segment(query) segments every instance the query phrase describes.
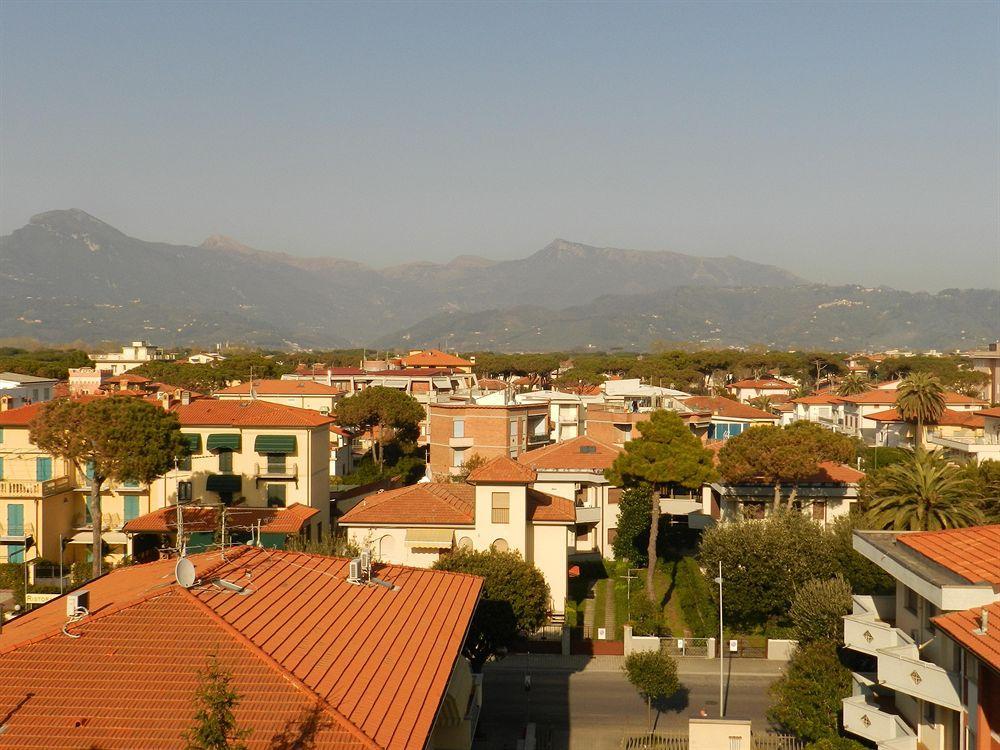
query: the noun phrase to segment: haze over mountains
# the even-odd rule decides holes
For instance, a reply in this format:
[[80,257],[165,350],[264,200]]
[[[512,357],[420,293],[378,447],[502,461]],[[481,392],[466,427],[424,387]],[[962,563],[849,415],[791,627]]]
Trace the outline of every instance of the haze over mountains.
[[351,345],[445,344],[459,348],[510,350],[643,348],[658,340],[704,342],[717,345],[766,343],[777,347],[971,346],[995,335],[1000,313],[995,290],[947,290],[936,295],[856,287],[830,287],[805,281],[782,269],[733,257],[705,258],[675,253],[599,248],[558,239],[525,259],[496,261],[469,255],[444,264],[417,261],[380,270],[352,260],[299,257],[257,250],[216,234],[197,247],[140,241],[77,209],[39,213],[24,227],[0,239],[0,337],[30,336],[47,342],[121,340],[145,337],[163,345],[206,344],[222,340],[265,346],[337,347]]

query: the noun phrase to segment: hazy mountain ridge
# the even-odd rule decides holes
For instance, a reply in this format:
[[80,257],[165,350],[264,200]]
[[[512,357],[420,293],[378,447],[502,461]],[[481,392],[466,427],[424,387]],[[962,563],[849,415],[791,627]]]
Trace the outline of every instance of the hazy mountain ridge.
[[[0,315],[4,336],[31,336],[45,341],[124,340],[144,336],[165,345],[235,341],[265,346],[330,346],[440,342],[471,348],[552,349],[581,346],[634,348],[658,339],[691,340],[714,336],[725,343],[774,342],[778,345],[899,336],[885,344],[950,345],[963,329],[972,337],[998,319],[995,294],[985,301],[970,291],[953,292],[955,311],[948,309],[946,293],[924,296],[895,291],[810,285],[785,270],[732,257],[704,258],[677,253],[624,250],[556,240],[525,259],[497,261],[466,254],[444,264],[416,261],[380,269],[352,260],[300,257],[255,249],[223,235],[213,235],[197,247],[138,240],[79,210],[39,213],[24,227],[0,239]],[[924,321],[917,336],[892,322],[899,317]],[[941,310],[941,321],[926,320],[913,301]]]

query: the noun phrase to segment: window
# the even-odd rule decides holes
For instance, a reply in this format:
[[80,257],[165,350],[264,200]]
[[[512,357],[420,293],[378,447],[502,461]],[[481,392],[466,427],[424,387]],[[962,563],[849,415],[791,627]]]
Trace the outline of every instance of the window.
[[51,457],[38,457],[36,460],[36,481],[49,481],[52,477],[52,461]]
[[607,542],[609,546],[613,545],[617,537],[618,532],[617,528],[609,528],[607,531]]
[[124,519],[126,522],[132,520],[140,515],[139,508],[139,497],[136,495],[124,495]]
[[493,492],[491,500],[492,504],[492,522],[496,524],[504,524],[509,523],[510,492]]
[[95,465],[93,461],[86,461],[85,468],[84,472],[87,480],[91,481],[94,479]]
[[457,468],[463,466],[465,449],[453,449],[453,457],[452,466]]
[[917,610],[917,597],[916,592],[909,588],[904,586],[904,606],[910,613],[916,614]]
[[622,493],[622,489],[613,487],[608,489],[608,496],[607,502],[611,505],[615,505],[619,503],[621,498]]
[[465,437],[464,431],[464,427],[465,423],[464,419],[453,419],[453,437],[460,438]]
[[178,459],[177,465],[177,469],[183,471],[192,471],[192,457],[189,455],[182,458]]
[[509,547],[507,541],[501,538],[497,538],[499,539],[494,540],[491,546],[492,549],[499,552],[504,552],[508,551]]
[[0,427],[0,443],[3,443],[3,429],[4,428]]
[[191,501],[193,496],[192,487],[192,483],[189,481],[180,481],[177,486],[177,499],[178,503],[189,502]]
[[267,454],[267,472],[270,474],[282,474],[286,473],[286,454]]
[[233,461],[232,452],[228,450],[220,450],[218,454],[218,461],[219,463],[218,468],[220,472],[227,473],[231,473],[233,470]]
[[268,507],[286,507],[286,484],[267,484],[267,503]]

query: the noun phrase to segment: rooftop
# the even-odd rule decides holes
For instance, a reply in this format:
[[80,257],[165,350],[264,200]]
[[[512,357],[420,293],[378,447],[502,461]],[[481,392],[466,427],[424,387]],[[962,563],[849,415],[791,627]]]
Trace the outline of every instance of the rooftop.
[[8,371],[4,371],[0,373],[0,380],[19,382],[24,384],[41,383],[53,383],[57,382],[57,378],[47,378],[23,374]]
[[[254,392],[261,395],[307,395],[328,396],[343,395],[345,391],[341,388],[320,383],[313,380],[295,380],[265,379],[263,380],[255,380],[252,384]],[[247,382],[239,385],[233,386],[216,391],[216,395],[250,395],[251,383]]]
[[[953,612],[932,618],[933,624],[994,669],[1000,671],[1000,602],[985,607]],[[984,610],[988,612],[988,627],[986,632],[982,632],[980,616]]]
[[778,389],[793,391],[798,387],[794,384],[775,378],[769,378],[765,379],[744,379],[728,384],[727,388],[735,388]]
[[[0,640],[0,707],[5,713],[4,745],[47,749],[55,736],[66,748],[182,748],[182,733],[192,725],[197,675],[213,652],[231,673],[242,699],[235,711],[237,723],[253,730],[247,744],[255,750],[281,745],[298,748],[295,738],[310,718],[319,726],[312,746],[318,750],[393,749],[426,746],[481,590],[481,579],[467,575],[395,566],[378,566],[375,574],[399,589],[348,584],[348,560],[239,546],[226,552],[191,556],[201,579],[189,590],[175,584],[173,559],[118,569],[88,584],[91,614],[67,629],[79,638],[68,638],[61,632],[67,621],[62,597],[5,625]],[[251,593],[243,596],[213,583],[221,579],[247,587]]]
[[972,583],[986,582],[995,585],[1000,584],[1000,524],[938,531],[900,533],[897,538],[899,542],[929,559],[961,576]]
[[[928,422],[929,425],[966,427],[972,429],[983,428],[984,420],[980,413],[966,412],[944,409],[936,422]],[[868,419],[879,422],[906,422],[897,408],[893,408],[867,415]]]
[[312,410],[255,400],[243,401],[231,400],[199,399],[188,404],[176,407],[174,411],[177,415],[183,427],[205,426],[260,427],[293,428],[309,428],[329,425],[333,420]]
[[519,455],[517,461],[526,466],[539,471],[551,470],[558,471],[602,471],[611,467],[621,450],[584,435],[576,438],[535,449]]
[[[851,396],[845,396],[839,397],[841,401],[858,404],[894,404],[898,393],[896,389],[882,389],[876,388],[863,393]],[[981,404],[985,406],[987,402],[977,398],[967,396],[947,390],[944,394],[944,403],[954,405],[959,404],[972,405]]]
[[500,456],[473,470],[468,477],[469,484],[484,483],[482,484],[499,483],[528,484],[536,481],[536,473],[533,469],[521,464],[506,456]]
[[777,421],[778,417],[766,411],[720,396],[694,396],[683,400],[684,404],[697,410],[710,411],[713,416],[717,416],[738,419]]
[[[321,511],[296,503],[284,508],[250,508],[238,507],[226,509],[226,526],[249,526],[261,523],[260,531],[264,533],[298,533],[306,522]],[[127,533],[174,533],[177,527],[177,506],[168,506],[134,518],[124,525],[123,531]],[[214,531],[221,527],[220,514],[221,506],[185,506],[182,511],[185,530],[192,532]]]
[[473,525],[475,513],[474,487],[460,483],[431,483],[425,482],[369,495],[340,518],[339,523],[375,524],[380,523],[452,526]]
[[401,360],[403,365],[408,368],[417,367],[470,367],[474,364],[470,361],[454,355],[446,353],[436,349],[430,349],[405,356]]

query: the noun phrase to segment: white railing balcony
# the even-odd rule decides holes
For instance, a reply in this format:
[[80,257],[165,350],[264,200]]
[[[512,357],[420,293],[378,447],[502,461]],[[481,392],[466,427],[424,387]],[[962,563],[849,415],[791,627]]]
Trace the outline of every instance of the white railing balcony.
[[7,539],[25,539],[34,535],[34,526],[30,523],[25,523],[14,525],[4,523],[0,523],[0,537]]
[[878,670],[878,683],[897,692],[937,704],[956,711],[962,711],[961,681],[958,673],[949,671],[935,664],[920,659],[917,647],[913,642],[893,647],[879,649],[877,654]]
[[880,750],[888,746],[883,743],[901,742],[891,748],[917,750],[917,737],[911,728],[896,714],[886,710],[862,696],[853,696],[842,701],[843,717],[843,727],[846,731],[877,744]]
[[877,619],[870,615],[846,615],[844,619],[844,641],[846,647],[875,657],[880,649],[897,647],[906,644],[913,645],[909,638],[901,631],[890,624]]
[[576,523],[580,524],[599,523],[601,519],[601,508],[596,507],[576,506]]
[[703,509],[703,504],[701,495],[676,495],[671,497],[665,496],[660,496],[660,505],[661,513],[665,513],[675,515],[687,515],[693,513],[700,513]]
[[283,465],[268,464],[267,462],[257,463],[256,470],[256,477],[266,479],[296,479],[298,466],[294,463],[290,463]]
[[20,480],[16,479],[0,480],[0,497],[19,498],[32,498],[45,497],[72,489],[73,483],[71,476],[63,476],[43,481],[33,480]]
[[[109,512],[102,512],[102,531],[109,531],[120,530],[123,524],[123,519],[121,514]],[[73,524],[75,529],[80,530],[92,530],[93,526],[92,520],[88,518],[86,514],[79,514],[74,517]]]

